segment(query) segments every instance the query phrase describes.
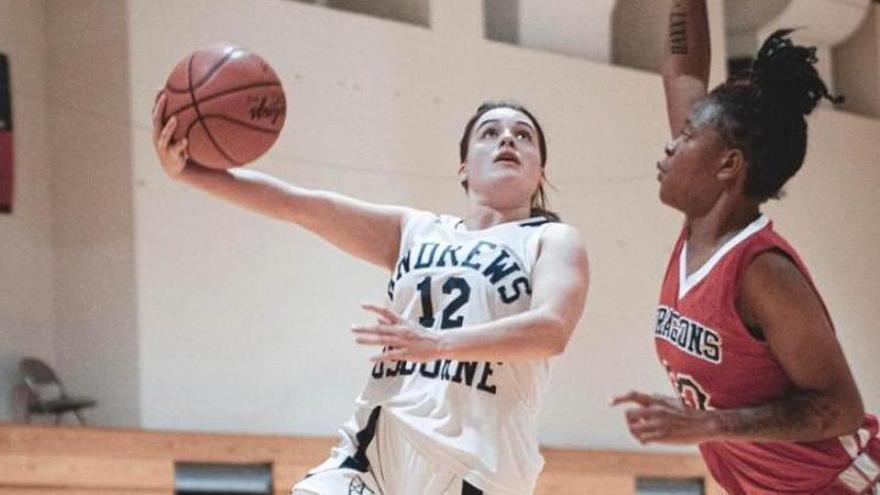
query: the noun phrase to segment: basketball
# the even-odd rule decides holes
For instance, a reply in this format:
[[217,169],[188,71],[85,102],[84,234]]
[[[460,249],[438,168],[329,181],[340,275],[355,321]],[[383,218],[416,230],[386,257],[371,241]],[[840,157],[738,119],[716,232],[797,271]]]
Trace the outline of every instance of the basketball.
[[235,46],[217,45],[196,51],[185,57],[174,67],[165,84],[166,103],[162,120],[163,124],[174,115],[178,121],[173,140],[188,139],[189,159],[199,165],[219,170],[244,165],[257,159],[275,143],[284,124],[286,113],[286,98],[280,81],[276,73],[267,62],[257,55]]

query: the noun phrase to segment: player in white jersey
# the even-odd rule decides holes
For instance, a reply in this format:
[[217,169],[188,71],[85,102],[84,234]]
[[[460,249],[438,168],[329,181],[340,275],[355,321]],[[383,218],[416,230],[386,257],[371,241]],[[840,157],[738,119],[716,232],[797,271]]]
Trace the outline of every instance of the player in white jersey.
[[160,98],[154,110],[154,145],[167,175],[250,209],[303,226],[351,254],[390,270],[387,304],[363,306],[378,317],[375,324],[353,327],[357,343],[380,347],[353,416],[341,429],[341,441],[329,458],[293,488],[293,495],[361,495],[530,494],[543,464],[537,445],[536,421],[548,373],[548,359],[562,352],[583,312],[588,284],[587,256],[578,233],[544,208],[546,145],[539,123],[526,109],[511,103],[483,104],[469,122],[461,139],[459,177],[467,193],[468,211],[463,219],[400,207],[370,204],[332,193],[302,189],[250,169],[208,170],[187,162],[186,142],[170,142],[176,122],[172,119],[163,129],[160,121],[164,99]]

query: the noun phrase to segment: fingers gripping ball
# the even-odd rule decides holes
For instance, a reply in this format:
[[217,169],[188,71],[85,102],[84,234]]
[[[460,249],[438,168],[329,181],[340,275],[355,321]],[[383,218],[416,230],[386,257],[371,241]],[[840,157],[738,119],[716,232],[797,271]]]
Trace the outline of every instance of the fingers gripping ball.
[[187,138],[190,159],[200,165],[212,168],[223,169],[247,164],[264,154],[276,141],[285,122],[286,110],[286,98],[280,81],[274,70],[259,56],[237,47],[226,45],[219,45],[197,51],[187,56],[176,65],[167,80],[164,90],[166,102],[162,119],[163,124],[173,115],[179,120],[172,140]]

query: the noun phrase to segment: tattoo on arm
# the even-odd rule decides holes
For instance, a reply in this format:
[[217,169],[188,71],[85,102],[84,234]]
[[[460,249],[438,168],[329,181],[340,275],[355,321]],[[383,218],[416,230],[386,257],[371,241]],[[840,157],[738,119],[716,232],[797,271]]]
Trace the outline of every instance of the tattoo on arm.
[[719,425],[722,432],[733,437],[743,437],[779,440],[817,440],[823,437],[825,432],[835,423],[839,416],[839,411],[824,397],[808,392],[795,392],[773,403],[749,409],[719,411]]
[[668,35],[669,41],[670,53],[677,55],[684,55],[688,54],[687,23],[688,17],[682,2],[677,0],[670,14]]

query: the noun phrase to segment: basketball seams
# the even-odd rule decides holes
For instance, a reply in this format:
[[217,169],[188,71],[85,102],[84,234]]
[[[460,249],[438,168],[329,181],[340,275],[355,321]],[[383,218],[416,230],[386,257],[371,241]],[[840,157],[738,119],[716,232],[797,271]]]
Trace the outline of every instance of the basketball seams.
[[245,121],[243,121],[221,114],[203,114],[203,120],[216,119],[220,119],[232,123],[250,130],[252,130],[268,134],[273,134],[277,135],[281,132],[276,129],[270,129],[256,126]]
[[[202,97],[197,101],[200,103],[205,103],[221,97],[227,96],[236,92],[262,87],[282,87],[281,83],[277,82],[263,82],[259,83],[254,83],[241,86],[221,91],[222,92],[215,93],[207,97]],[[168,118],[179,114],[194,107],[195,103],[190,103],[176,110],[163,119]]]
[[[203,120],[195,94],[195,88],[192,83],[193,60],[194,56],[191,56],[188,62],[188,67],[187,76],[193,108],[197,116],[197,120],[202,126],[207,136],[218,152],[231,163],[234,165],[242,165],[236,160],[232,159],[218,143]],[[187,130],[186,138],[189,138],[189,133],[193,126],[190,126]],[[223,57],[225,62],[227,57]]]
[[189,92],[189,88],[178,89],[166,84],[165,91],[172,94],[181,94],[181,95],[190,93]]
[[[166,113],[168,109],[167,102],[167,96],[166,98],[166,104],[163,108],[163,113],[161,121],[163,122],[163,124],[167,122],[171,115],[176,115],[176,112],[170,115]],[[194,54],[190,54],[187,60],[187,66],[190,66]],[[165,90],[167,92],[174,92],[167,82],[166,81]]]
[[221,67],[237,52],[242,52],[242,50],[234,49],[222,57],[215,65],[211,67],[197,84],[192,84],[192,62],[197,53],[191,54],[188,61],[189,74],[188,75],[188,88],[181,89],[170,86],[166,84],[166,88],[169,92],[183,94],[199,88],[208,82]]
[[[191,84],[192,89],[194,90],[199,88],[208,82],[216,73],[235,53],[241,52],[243,51],[238,49],[234,49],[230,51],[207,72],[199,83],[195,85]],[[194,53],[193,58],[196,57]]]
[[[201,123],[198,119],[194,119],[189,125],[186,130],[185,135],[189,139],[189,134],[196,125]],[[207,167],[207,166],[196,160],[191,156],[187,159],[193,162],[200,166]],[[207,133],[207,129],[202,125],[203,129],[204,127]],[[237,163],[236,161],[232,163]]]
[[[220,114],[216,115],[208,114],[204,116],[205,120],[214,118],[228,121],[247,128],[247,129],[266,134],[279,135],[280,131],[272,129],[259,128],[248,123],[239,121]],[[201,122],[198,120],[193,120],[186,129],[185,135],[188,137],[193,128],[198,124],[202,123],[202,127],[207,131],[207,127]],[[233,160],[234,163],[238,164],[238,160]],[[199,162],[192,160],[198,164]],[[260,154],[266,153],[264,152]]]

